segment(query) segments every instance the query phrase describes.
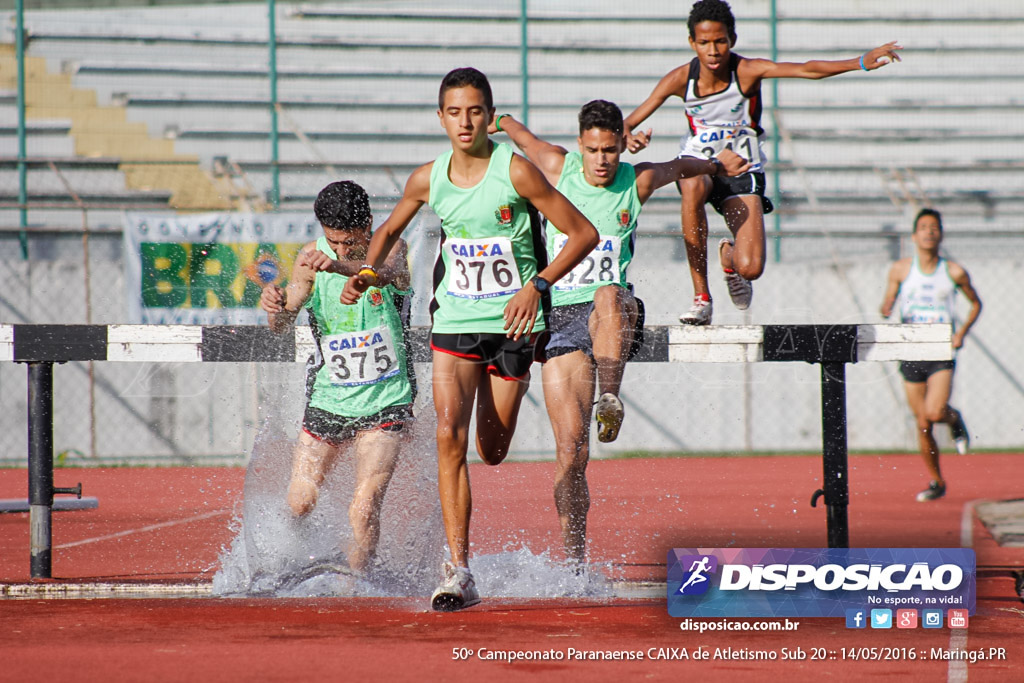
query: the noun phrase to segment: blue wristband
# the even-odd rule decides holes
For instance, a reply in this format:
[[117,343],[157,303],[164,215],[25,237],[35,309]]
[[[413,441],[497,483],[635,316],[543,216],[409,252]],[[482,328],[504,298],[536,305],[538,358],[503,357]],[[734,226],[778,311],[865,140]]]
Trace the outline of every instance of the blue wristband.
[[861,70],[868,71],[864,63],[864,55],[863,53],[860,57],[859,62]]

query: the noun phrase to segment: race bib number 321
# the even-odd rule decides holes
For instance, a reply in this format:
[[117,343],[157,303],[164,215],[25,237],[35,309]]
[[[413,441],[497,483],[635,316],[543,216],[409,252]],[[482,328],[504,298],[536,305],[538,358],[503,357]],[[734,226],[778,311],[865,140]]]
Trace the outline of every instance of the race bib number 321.
[[443,248],[448,251],[450,270],[448,274],[448,293],[459,298],[478,299],[495,297],[513,293],[522,288],[522,282],[512,249],[511,241],[505,237],[493,237],[477,240],[456,238],[448,239]]

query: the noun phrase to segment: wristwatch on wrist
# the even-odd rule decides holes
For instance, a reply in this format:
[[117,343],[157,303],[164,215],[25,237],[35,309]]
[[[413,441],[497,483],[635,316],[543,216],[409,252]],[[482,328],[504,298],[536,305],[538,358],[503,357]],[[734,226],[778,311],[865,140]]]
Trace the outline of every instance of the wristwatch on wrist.
[[539,276],[534,276],[530,281],[539,293],[544,294],[550,291],[551,286],[549,282]]

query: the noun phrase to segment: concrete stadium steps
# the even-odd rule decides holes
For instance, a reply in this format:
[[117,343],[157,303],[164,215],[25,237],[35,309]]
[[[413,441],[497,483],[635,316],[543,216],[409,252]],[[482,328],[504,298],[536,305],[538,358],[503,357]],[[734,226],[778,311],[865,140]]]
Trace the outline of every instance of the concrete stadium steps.
[[[73,141],[73,155],[80,157],[111,157],[124,161],[177,160],[190,164],[147,165],[125,164],[121,169],[124,177],[123,188],[141,190],[145,195],[144,200],[152,202],[158,197],[152,190],[169,190],[169,207],[185,209],[230,208],[231,204],[221,196],[214,184],[198,166],[198,157],[188,158],[175,155],[173,140],[150,138],[145,122],[128,122],[123,106],[98,106],[95,91],[73,87],[70,74],[47,72],[45,58],[29,57],[25,60],[25,119],[69,120],[70,126],[60,134]],[[16,60],[8,49],[0,54],[0,89],[9,90],[17,87]],[[131,195],[123,191],[98,193],[87,189],[79,196],[113,203],[119,197],[130,202]],[[75,201],[65,189],[64,195],[57,194],[65,201]],[[38,197],[45,202],[48,195],[44,193]]]
[[[789,79],[776,82],[784,131],[777,165],[786,221],[799,221],[802,210],[816,220],[814,201],[852,216],[900,213],[890,201],[885,169],[912,167],[919,185],[946,210],[962,211],[965,206],[987,217],[998,203],[997,221],[1020,202],[1021,170],[1009,164],[1024,157],[1024,118],[1015,115],[1021,98],[1024,14],[997,0],[982,0],[954,9],[917,0],[894,8],[888,0],[861,0],[854,6],[829,6],[827,18],[815,0],[790,0],[781,9],[779,61],[848,58],[892,38],[904,44],[904,63],[868,74],[853,72],[824,83]],[[443,152],[445,140],[434,115],[438,80],[448,69],[473,63],[490,75],[499,111],[520,112],[518,1],[496,0],[486,8],[461,0],[430,5],[409,1],[277,7],[282,186],[285,202],[303,202],[332,176],[321,168],[325,160],[339,162],[382,198],[394,197],[393,180],[372,169],[387,163],[403,183],[409,169]],[[95,92],[97,104],[126,111],[124,131],[144,126],[148,136],[209,168],[218,156],[240,163],[259,196],[269,191],[270,173],[258,169],[270,158],[265,4],[119,9],[114,24],[106,11],[91,10],[29,13],[30,54],[48,59],[51,70],[70,74],[75,86]],[[550,0],[530,6],[530,124],[539,134],[572,147],[577,106],[594,97],[612,99],[628,111],[650,93],[659,76],[693,56],[686,43],[685,16],[689,6],[670,0],[645,2],[643,18],[619,4]],[[763,1],[734,0],[740,55],[768,56],[771,42]],[[632,162],[673,157],[685,124],[680,104],[674,100],[643,125],[655,128],[655,144]],[[675,194],[665,189],[644,212],[659,219],[675,214]],[[133,169],[141,186],[152,187],[151,170]],[[293,125],[312,142],[314,149],[291,130]],[[767,83],[762,93],[770,106],[772,87]],[[304,163],[321,170],[298,171]]]

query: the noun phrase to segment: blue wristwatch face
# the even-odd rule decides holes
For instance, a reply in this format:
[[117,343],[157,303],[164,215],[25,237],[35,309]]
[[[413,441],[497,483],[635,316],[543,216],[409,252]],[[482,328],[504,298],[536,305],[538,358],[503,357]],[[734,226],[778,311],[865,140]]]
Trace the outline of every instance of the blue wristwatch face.
[[547,292],[550,288],[550,284],[545,280],[539,276],[535,276],[531,281],[534,285],[538,292],[543,293]]

